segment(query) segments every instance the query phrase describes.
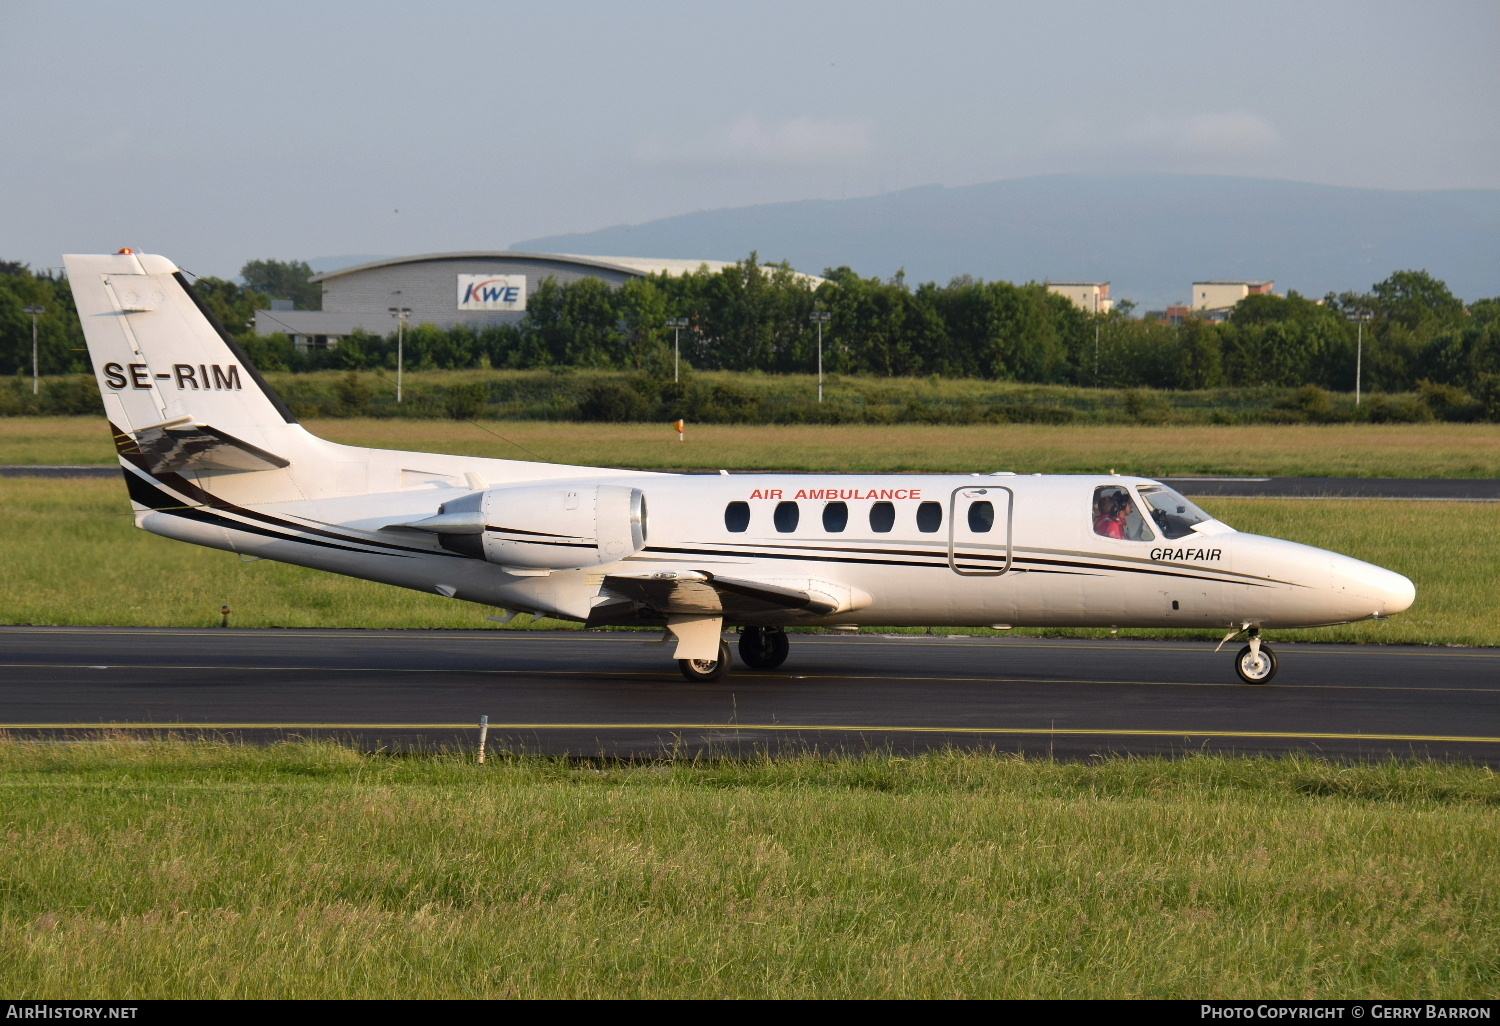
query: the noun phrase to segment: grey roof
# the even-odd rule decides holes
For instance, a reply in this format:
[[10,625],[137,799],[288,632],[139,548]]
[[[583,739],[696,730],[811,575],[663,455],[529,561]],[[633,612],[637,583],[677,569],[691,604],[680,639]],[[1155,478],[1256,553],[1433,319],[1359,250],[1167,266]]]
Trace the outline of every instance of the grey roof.
[[258,334],[284,333],[306,335],[348,335],[360,329],[382,336],[393,330],[394,320],[387,314],[328,311],[280,311],[256,310],[255,315],[255,329]]
[[551,254],[514,251],[461,251],[423,254],[384,259],[337,269],[314,276],[309,280],[316,282],[376,268],[405,264],[460,259],[550,260],[584,265],[615,272],[642,276],[653,273],[687,274],[703,265],[714,271],[733,265],[733,261],[685,260],[621,257],[603,257],[566,254]]

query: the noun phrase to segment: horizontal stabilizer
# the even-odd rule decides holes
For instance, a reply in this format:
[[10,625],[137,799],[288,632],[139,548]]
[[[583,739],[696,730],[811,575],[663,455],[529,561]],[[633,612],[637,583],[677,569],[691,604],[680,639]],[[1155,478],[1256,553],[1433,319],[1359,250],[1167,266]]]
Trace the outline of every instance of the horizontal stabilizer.
[[202,471],[259,471],[284,468],[290,465],[289,461],[213,427],[194,423],[189,417],[141,428],[133,434],[140,455],[145,458],[149,473],[156,474]]

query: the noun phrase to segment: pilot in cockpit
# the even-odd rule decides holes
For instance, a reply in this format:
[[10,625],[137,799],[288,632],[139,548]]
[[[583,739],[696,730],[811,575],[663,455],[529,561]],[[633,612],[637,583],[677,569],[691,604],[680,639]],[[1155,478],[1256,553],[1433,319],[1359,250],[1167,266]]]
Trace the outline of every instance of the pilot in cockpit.
[[1123,497],[1112,493],[1112,489],[1099,489],[1096,493],[1094,527],[1095,533],[1107,537],[1124,540],[1124,514]]
[[1151,540],[1153,536],[1138,513],[1129,493],[1124,487],[1111,485],[1096,488],[1094,500],[1094,532],[1104,537],[1125,540]]

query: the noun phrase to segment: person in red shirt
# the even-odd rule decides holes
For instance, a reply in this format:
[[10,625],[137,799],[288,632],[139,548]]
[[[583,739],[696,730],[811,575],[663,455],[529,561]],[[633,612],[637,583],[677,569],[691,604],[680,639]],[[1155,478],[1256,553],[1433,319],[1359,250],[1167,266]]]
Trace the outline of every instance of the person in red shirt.
[[1101,489],[1096,498],[1096,511],[1094,527],[1096,533],[1103,536],[1122,540],[1126,538],[1125,528],[1128,505],[1128,499],[1123,491],[1119,489],[1105,490]]

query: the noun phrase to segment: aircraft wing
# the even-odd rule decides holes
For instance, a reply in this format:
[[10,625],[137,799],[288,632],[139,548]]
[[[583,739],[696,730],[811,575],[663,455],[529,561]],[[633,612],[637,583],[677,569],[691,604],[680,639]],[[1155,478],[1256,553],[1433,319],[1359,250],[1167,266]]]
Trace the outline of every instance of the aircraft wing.
[[753,578],[724,576],[703,571],[675,571],[633,575],[606,575],[590,620],[616,622],[633,614],[646,622],[670,615],[718,615],[736,621],[753,623],[760,619],[783,624],[789,617],[814,619],[862,608],[870,603],[871,597],[860,589],[830,581],[808,578]]

